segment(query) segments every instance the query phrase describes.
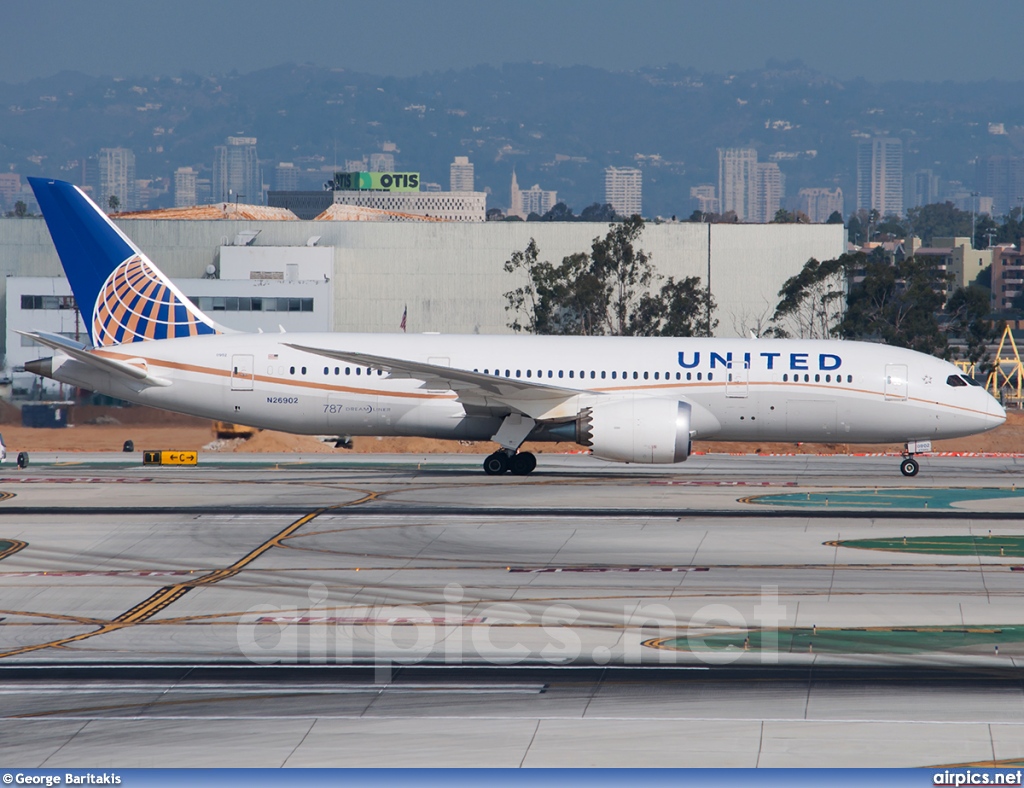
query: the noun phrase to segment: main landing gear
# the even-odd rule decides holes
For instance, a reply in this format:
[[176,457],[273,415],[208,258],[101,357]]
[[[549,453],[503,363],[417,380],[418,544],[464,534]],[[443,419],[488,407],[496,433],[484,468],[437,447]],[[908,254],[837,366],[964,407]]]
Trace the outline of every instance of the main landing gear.
[[527,475],[535,469],[537,464],[535,455],[530,452],[522,452],[511,454],[503,449],[495,452],[487,457],[483,464],[484,471],[489,475],[501,475],[510,471],[512,475],[523,476]]
[[518,452],[519,448],[536,425],[534,420],[521,414],[514,413],[505,417],[498,431],[492,438],[501,448],[486,458],[483,464],[484,471],[489,475],[501,475],[508,472],[518,476],[529,475],[536,467],[536,458],[531,452]]

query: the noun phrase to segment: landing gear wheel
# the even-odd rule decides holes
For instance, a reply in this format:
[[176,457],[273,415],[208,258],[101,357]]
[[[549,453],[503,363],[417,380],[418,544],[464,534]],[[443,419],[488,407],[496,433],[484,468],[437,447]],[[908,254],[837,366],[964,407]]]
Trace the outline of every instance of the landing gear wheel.
[[535,456],[529,452],[522,452],[515,455],[511,458],[510,468],[512,475],[524,476],[530,474],[536,467],[537,462]]
[[906,457],[901,462],[900,469],[902,474],[907,477],[911,477],[916,476],[919,470],[919,465],[917,461],[911,457]]
[[483,463],[483,467],[486,474],[491,475],[501,475],[505,473],[509,470],[510,463],[509,456],[503,451],[498,451],[488,456]]

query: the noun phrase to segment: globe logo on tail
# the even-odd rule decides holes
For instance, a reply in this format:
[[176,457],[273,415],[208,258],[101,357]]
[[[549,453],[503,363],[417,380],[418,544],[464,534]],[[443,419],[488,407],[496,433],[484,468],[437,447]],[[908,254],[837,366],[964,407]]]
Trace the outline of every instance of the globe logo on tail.
[[141,255],[134,255],[116,267],[107,278],[96,301],[92,320],[94,344],[99,347],[151,340],[185,337],[219,333],[207,318],[151,263]]

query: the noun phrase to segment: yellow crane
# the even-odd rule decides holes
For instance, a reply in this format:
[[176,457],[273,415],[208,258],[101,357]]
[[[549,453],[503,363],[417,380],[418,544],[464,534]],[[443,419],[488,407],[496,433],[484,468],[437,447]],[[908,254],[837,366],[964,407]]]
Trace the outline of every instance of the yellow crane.
[[1009,326],[1006,325],[993,362],[993,367],[985,386],[993,396],[1000,399],[1007,405],[1013,404],[1020,408],[1024,402],[1022,395],[1022,383],[1024,383],[1024,365]]

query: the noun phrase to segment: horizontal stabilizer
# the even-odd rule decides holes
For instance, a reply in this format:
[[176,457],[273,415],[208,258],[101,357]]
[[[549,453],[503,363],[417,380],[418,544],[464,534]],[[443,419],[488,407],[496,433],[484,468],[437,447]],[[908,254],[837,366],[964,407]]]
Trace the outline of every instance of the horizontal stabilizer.
[[150,375],[144,359],[138,359],[136,363],[114,359],[99,354],[84,344],[60,335],[41,331],[29,332],[16,330],[16,333],[29,338],[43,345],[64,353],[74,359],[97,369],[149,385],[169,386],[171,381]]

